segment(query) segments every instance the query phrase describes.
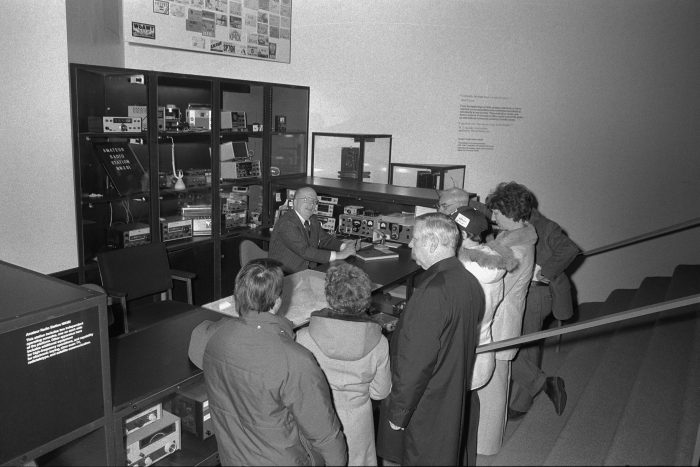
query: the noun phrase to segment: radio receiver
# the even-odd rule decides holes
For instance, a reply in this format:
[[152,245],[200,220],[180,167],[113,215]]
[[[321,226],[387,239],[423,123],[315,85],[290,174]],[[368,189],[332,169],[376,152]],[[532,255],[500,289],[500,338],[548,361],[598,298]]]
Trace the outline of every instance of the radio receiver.
[[98,116],[88,116],[88,129],[92,132],[142,132],[142,117],[118,117],[106,116],[102,117]]

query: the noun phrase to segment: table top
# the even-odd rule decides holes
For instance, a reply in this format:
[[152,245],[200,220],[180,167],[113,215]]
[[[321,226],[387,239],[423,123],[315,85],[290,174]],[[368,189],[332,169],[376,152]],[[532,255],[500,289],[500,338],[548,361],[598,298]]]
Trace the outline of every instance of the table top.
[[188,359],[188,351],[192,330],[204,320],[216,321],[222,317],[218,313],[202,308],[198,308],[176,316],[139,331],[113,338],[110,343],[113,403],[114,411],[118,412],[146,398],[170,389],[189,379],[203,373]]

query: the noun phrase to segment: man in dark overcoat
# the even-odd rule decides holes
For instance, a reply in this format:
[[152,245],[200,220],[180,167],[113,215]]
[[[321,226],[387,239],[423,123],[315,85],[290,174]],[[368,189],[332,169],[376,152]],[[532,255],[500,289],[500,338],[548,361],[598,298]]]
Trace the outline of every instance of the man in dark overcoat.
[[426,271],[408,302],[390,342],[390,355],[392,375],[392,391],[382,404],[377,451],[380,457],[404,465],[460,465],[462,460],[471,395],[469,389],[480,323],[484,308],[484,297],[482,289],[476,278],[464,268],[454,254],[459,235],[456,225],[448,216],[440,213],[430,213],[416,218],[411,245],[413,258]]

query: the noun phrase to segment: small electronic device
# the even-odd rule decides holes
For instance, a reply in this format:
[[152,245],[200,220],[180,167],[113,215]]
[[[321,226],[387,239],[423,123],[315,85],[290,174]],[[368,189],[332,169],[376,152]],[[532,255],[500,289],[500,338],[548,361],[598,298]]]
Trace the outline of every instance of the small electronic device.
[[348,205],[343,208],[343,212],[346,214],[355,215],[362,215],[364,212],[364,208],[363,206],[353,205]]
[[154,406],[148,408],[136,414],[125,419],[124,423],[125,433],[127,435],[136,431],[151,423],[152,423],[158,420],[162,417],[162,404],[159,403]]
[[213,424],[211,416],[207,392],[203,382],[187,388],[179,390],[175,397],[169,403],[171,412],[180,418],[182,430],[193,434],[203,441],[213,435]]
[[211,205],[196,205],[194,206],[182,207],[182,214],[183,218],[192,220],[193,224],[193,235],[198,236],[211,235],[212,231],[212,222]]
[[126,133],[133,132],[142,132],[142,117],[136,117],[98,116],[88,116],[88,130],[92,132],[122,132]]
[[319,215],[318,218],[321,223],[321,227],[326,231],[330,233],[331,233],[335,232],[336,226],[336,219],[332,217],[322,216],[324,215]]
[[176,130],[180,129],[181,125],[180,121],[181,117],[181,113],[180,108],[174,105],[170,104],[163,107],[158,107],[158,126],[159,130]]
[[188,169],[184,170],[183,181],[187,187],[200,186],[204,186],[211,182],[211,172],[209,171],[207,176],[207,170],[197,169]]
[[318,195],[317,198],[320,204],[321,203],[337,205],[339,201],[339,198],[335,197],[322,195]]
[[111,226],[109,231],[110,235],[110,244],[115,248],[125,248],[149,244],[151,241],[150,227],[144,223],[131,223],[127,224],[116,224]]
[[281,133],[287,132],[286,131],[286,124],[287,126],[286,116],[282,115],[276,115],[275,118],[275,131]]
[[372,238],[372,233],[378,220],[378,217],[360,215],[348,214],[343,213],[338,216],[339,232],[345,234],[368,238]]
[[141,127],[142,131],[147,131],[147,106],[143,105],[128,105],[127,108],[127,113],[129,117],[141,117]]
[[186,120],[189,126],[189,129],[198,129],[211,130],[211,106],[204,104],[189,104],[186,110]]
[[332,204],[328,204],[319,202],[315,209],[315,213],[326,216],[327,217],[332,217],[334,214],[334,205]]
[[161,233],[161,238],[163,242],[192,238],[193,234],[193,219],[184,219],[177,217],[175,218],[163,219],[160,221]]
[[175,452],[181,448],[181,423],[180,418],[163,409],[161,418],[135,431],[128,434],[126,440],[126,454],[128,467],[144,467],[152,464]]
[[222,110],[221,115],[220,129],[229,129],[235,131],[247,131],[247,124],[246,113],[242,111]]
[[383,215],[378,219],[377,230],[386,238],[396,242],[407,244],[411,242],[415,220],[415,216],[411,214],[402,214],[400,215]]
[[237,161],[234,160],[229,163],[221,165],[221,176],[223,180],[232,179],[254,178],[261,176],[261,164],[259,160]]

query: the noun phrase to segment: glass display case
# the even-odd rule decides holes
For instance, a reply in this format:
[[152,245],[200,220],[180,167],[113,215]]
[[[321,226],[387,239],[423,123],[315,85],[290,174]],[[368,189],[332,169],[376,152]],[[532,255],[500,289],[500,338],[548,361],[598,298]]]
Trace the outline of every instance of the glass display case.
[[220,157],[220,176],[219,198],[221,205],[221,235],[228,235],[246,227],[260,225],[263,208],[263,143],[265,88],[263,84],[246,82],[222,81],[221,86]]
[[387,184],[389,177],[389,169],[391,161],[391,153],[392,135],[353,134],[341,133],[313,133],[312,140],[312,176],[319,177],[379,183]]
[[308,149],[309,87],[204,76],[70,63],[76,213],[79,259],[76,281],[100,283],[95,258],[98,252],[158,241],[166,242],[171,267],[197,273],[193,284],[195,305],[220,298],[221,280],[234,274],[238,264],[236,258],[225,257],[221,244],[247,231],[272,226],[270,187],[271,179],[306,175]]
[[212,236],[212,160],[211,156],[212,138],[212,81],[207,79],[196,79],[179,76],[161,75],[157,81],[158,169],[160,241],[174,241],[186,238],[179,235],[180,231],[176,227],[184,226],[190,229],[191,237]]
[[74,178],[76,186],[75,192],[78,217],[79,265],[95,264],[95,255],[102,250],[150,242],[151,236],[149,227],[151,215],[149,172],[151,160],[147,136],[146,110],[149,99],[149,77],[121,69],[101,68],[74,68],[71,84],[72,88],[73,133],[75,153]]
[[417,164],[391,163],[391,171],[389,181],[390,184],[398,186],[426,188],[430,188],[442,190],[455,187],[464,189],[465,165],[429,164]]
[[272,85],[272,109],[273,127],[270,132],[271,139],[270,176],[299,175],[306,175],[308,145],[307,140],[308,130],[309,88],[289,86]]

